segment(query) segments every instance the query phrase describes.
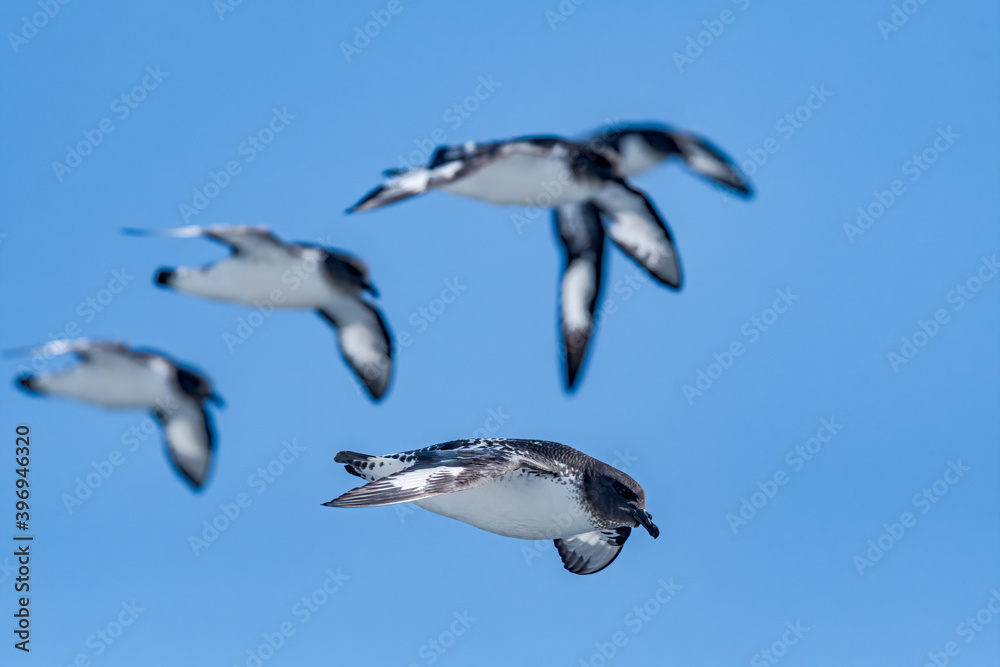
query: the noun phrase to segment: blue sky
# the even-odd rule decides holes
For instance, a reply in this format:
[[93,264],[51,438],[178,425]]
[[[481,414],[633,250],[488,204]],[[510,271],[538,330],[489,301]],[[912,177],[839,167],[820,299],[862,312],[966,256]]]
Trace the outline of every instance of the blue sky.
[[[11,446],[0,479],[12,536],[14,426],[28,423],[32,432],[32,651],[22,656],[4,627],[3,664],[405,665],[614,664],[739,665],[922,665],[943,654],[954,665],[995,664],[998,654],[998,531],[998,282],[998,9],[985,1],[845,5],[721,0],[695,3],[513,2],[495,6],[409,2],[307,3],[62,4],[19,0],[4,6],[0,253],[0,347],[39,343],[68,330],[162,349],[210,374],[229,406],[215,414],[220,445],[209,487],[197,496],[169,469],[158,433],[122,442],[147,416],[25,396],[0,382],[0,424]],[[750,202],[732,199],[671,165],[637,178],[674,229],[687,280],[680,294],[651,284],[619,250],[608,252],[602,319],[579,392],[564,394],[557,354],[556,289],[562,259],[547,215],[519,227],[511,210],[436,194],[351,218],[342,211],[377,183],[382,169],[425,158],[434,145],[538,133],[577,135],[615,121],[659,120],[702,133],[743,162],[759,195]],[[557,440],[624,468],[643,485],[662,537],[635,533],[613,566],[591,577],[569,575],[552,547],[503,538],[415,509],[337,510],[320,506],[355,484],[332,457],[340,448],[380,454],[485,433]],[[356,253],[369,263],[399,349],[395,381],[384,403],[375,405],[357,390],[326,326],[312,313],[259,314],[247,339],[230,350],[224,342],[254,311],[156,290],[150,280],[156,267],[211,262],[224,252],[206,241],[123,237],[121,226],[175,227],[187,223],[266,223],[284,238],[326,243]],[[0,556],[0,600],[9,626],[15,603],[9,561]],[[66,506],[81,478],[112,470],[80,505]],[[196,553],[190,541],[214,521],[226,527]],[[366,43],[356,34],[379,17],[385,25]]]

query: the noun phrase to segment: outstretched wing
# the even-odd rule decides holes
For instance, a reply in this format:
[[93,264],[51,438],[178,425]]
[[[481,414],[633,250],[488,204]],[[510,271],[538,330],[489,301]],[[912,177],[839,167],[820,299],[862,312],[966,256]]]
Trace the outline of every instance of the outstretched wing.
[[127,228],[122,231],[127,234],[141,236],[163,236],[181,238],[203,237],[223,244],[229,247],[234,256],[272,256],[276,254],[288,255],[289,247],[274,236],[268,228],[261,226],[239,225],[216,225],[205,227],[194,225],[184,227],[158,230]]
[[753,193],[752,189],[735,164],[727,155],[705,139],[692,134],[680,133],[671,133],[672,137],[679,149],[681,157],[691,170],[707,178],[713,182],[745,197],[751,197]]
[[607,230],[611,240],[659,281],[675,289],[680,289],[682,282],[681,267],[670,231],[647,197],[640,191],[631,187],[619,178],[609,183],[592,199],[603,214],[612,221]]
[[203,486],[209,470],[215,446],[215,439],[210,418],[204,407],[203,402],[192,399],[181,400],[169,410],[154,410],[154,415],[163,426],[169,457],[174,466],[195,489],[199,489]]
[[601,530],[580,534],[572,537],[553,540],[562,560],[565,568],[571,572],[583,575],[596,573],[611,564],[619,554],[631,531],[631,527],[621,527],[617,528]]
[[554,220],[558,234],[566,251],[566,262],[561,280],[560,297],[561,330],[564,353],[567,387],[572,389],[583,363],[592,332],[594,311],[601,286],[603,253],[605,238],[599,209],[590,203],[560,205],[554,212]]
[[82,360],[86,360],[89,354],[96,352],[126,356],[131,353],[128,347],[118,341],[79,338],[75,339],[64,339],[54,340],[42,345],[13,348],[4,350],[3,357],[16,357],[37,354],[45,358],[73,353]]
[[[519,468],[524,462],[521,457],[506,449],[486,447],[477,447],[453,450],[433,448],[418,451],[413,464],[404,470],[389,475],[352,490],[325,504],[332,507],[369,507],[416,501],[443,494],[474,488],[488,482],[501,475]],[[334,459],[339,462],[348,461],[349,452],[342,452]]]
[[337,330],[340,352],[373,398],[379,400],[385,393],[391,379],[393,362],[391,337],[382,317],[376,308],[359,297],[349,297],[316,311]]

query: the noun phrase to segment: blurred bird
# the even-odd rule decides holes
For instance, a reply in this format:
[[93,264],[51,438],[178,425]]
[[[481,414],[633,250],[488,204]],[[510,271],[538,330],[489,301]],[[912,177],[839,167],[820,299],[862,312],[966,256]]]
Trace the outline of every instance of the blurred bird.
[[560,292],[560,310],[567,389],[574,389],[593,328],[593,314],[600,291],[605,235],[659,282],[675,290],[682,286],[681,268],[670,230],[645,194],[628,183],[627,178],[677,156],[695,172],[743,196],[751,196],[751,188],[728,157],[703,138],[654,125],[627,125],[608,128],[578,142],[550,136],[523,137],[506,141],[438,147],[426,167],[386,170],[386,180],[349,209],[348,213],[373,209],[435,189],[499,205],[531,205],[553,208],[555,226],[566,253]]
[[217,225],[209,227],[192,226],[163,230],[125,229],[128,234],[150,236],[201,237],[224,244],[232,250],[230,257],[204,267],[168,269],[159,269],[154,277],[157,285],[200,297],[255,306],[266,302],[279,309],[313,309],[336,330],[342,355],[374,400],[382,399],[392,376],[392,346],[391,337],[380,312],[361,296],[366,291],[375,296],[379,294],[369,280],[367,266],[357,258],[325,247],[302,243],[287,243],[277,239],[266,227]]
[[370,481],[324,504],[333,507],[371,507],[409,502],[430,511],[500,535],[529,540],[553,539],[566,569],[577,574],[592,574],[608,566],[617,557],[633,527],[642,526],[656,539],[660,532],[646,508],[643,488],[627,474],[566,445],[538,440],[500,439],[474,439],[454,441],[411,451],[375,457],[343,450],[334,457],[352,474]]
[[183,477],[197,490],[205,484],[215,447],[215,440],[211,419],[205,407],[206,400],[221,406],[222,401],[212,390],[209,380],[202,374],[173,360],[160,352],[130,348],[118,342],[75,339],[54,341],[45,345],[12,351],[13,354],[36,353],[44,357],[74,353],[81,363],[66,370],[44,374],[23,374],[17,378],[17,385],[28,394],[63,396],[108,408],[148,408],[163,428],[170,460]]

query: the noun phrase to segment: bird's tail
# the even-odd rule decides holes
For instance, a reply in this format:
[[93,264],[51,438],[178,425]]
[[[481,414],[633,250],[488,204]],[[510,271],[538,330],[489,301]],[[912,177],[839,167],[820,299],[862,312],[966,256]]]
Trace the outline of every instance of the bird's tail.
[[354,205],[347,209],[347,213],[369,210],[403,200],[425,192],[429,189],[430,170],[423,167],[408,169],[394,169],[385,171],[386,180],[382,184],[371,191]]
[[345,464],[345,469],[351,474],[369,480],[378,479],[404,468],[403,464],[399,460],[395,459],[364,454],[351,451],[341,451],[336,454],[333,461]]

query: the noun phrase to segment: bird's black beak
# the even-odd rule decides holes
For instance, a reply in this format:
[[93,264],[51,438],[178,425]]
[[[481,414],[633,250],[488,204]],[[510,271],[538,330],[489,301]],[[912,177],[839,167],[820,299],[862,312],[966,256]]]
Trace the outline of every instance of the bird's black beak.
[[635,508],[632,513],[634,518],[641,526],[645,528],[654,539],[659,536],[659,529],[652,521],[651,515],[644,509]]
[[176,272],[171,269],[158,269],[154,276],[154,283],[161,287],[166,287],[170,286]]
[[16,380],[17,385],[26,393],[38,395],[40,394],[35,386],[35,377],[30,374],[21,374]]
[[207,398],[208,400],[218,407],[221,408],[225,407],[225,402],[223,398],[215,392],[209,394]]

